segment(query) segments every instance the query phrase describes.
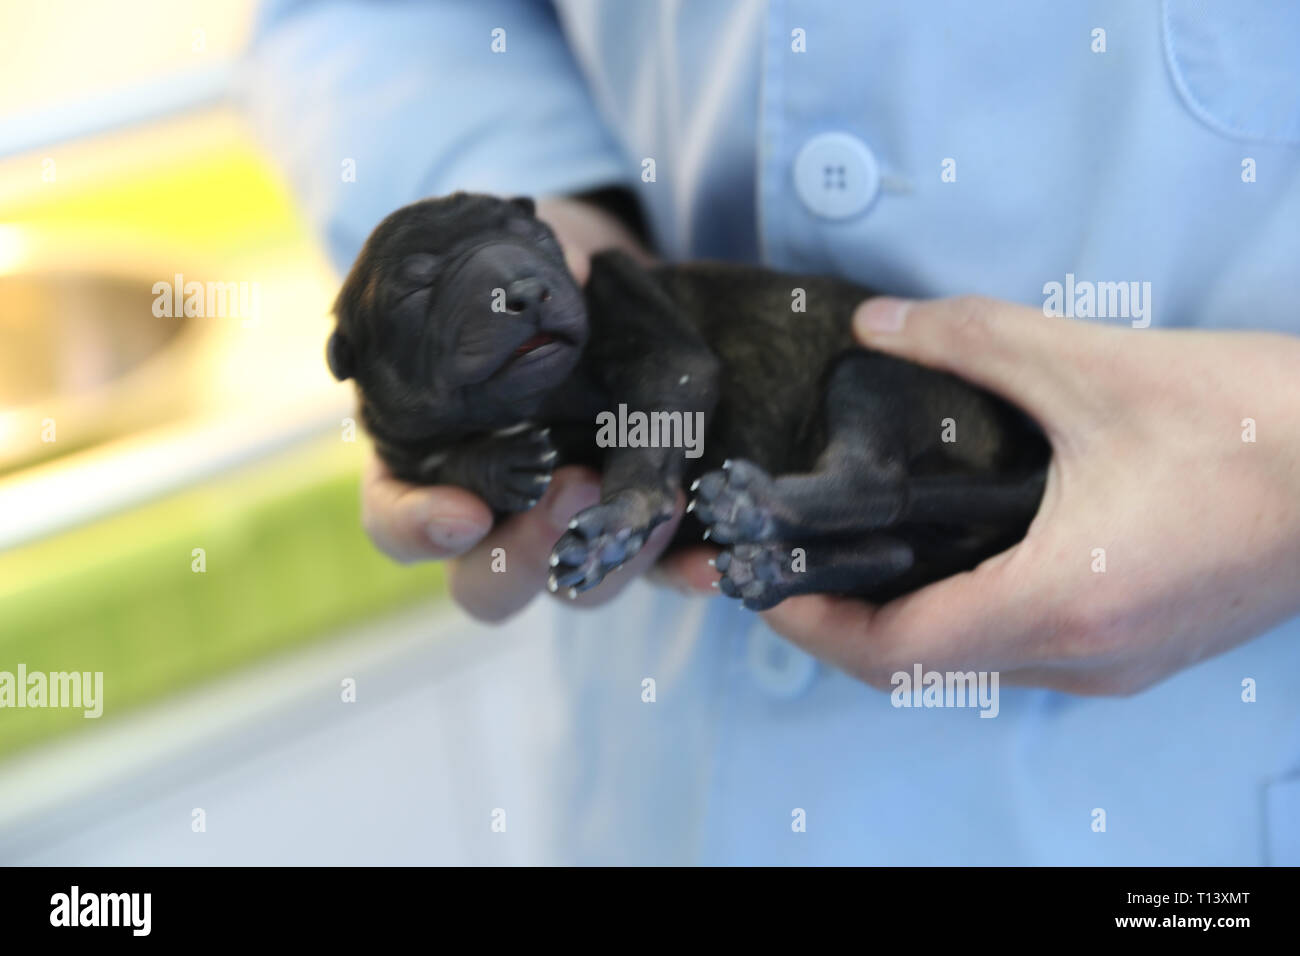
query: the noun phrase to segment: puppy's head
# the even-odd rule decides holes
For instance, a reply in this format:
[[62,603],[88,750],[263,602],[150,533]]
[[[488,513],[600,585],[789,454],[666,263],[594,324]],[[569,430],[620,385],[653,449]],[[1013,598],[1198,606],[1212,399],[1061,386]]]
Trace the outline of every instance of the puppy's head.
[[533,201],[459,193],[448,197],[417,202],[392,213],[371,233],[343,286],[334,308],[338,324],[327,345],[327,361],[336,378],[357,380],[367,422],[382,429],[390,440],[415,441],[452,430],[470,431],[511,424],[532,414],[545,396],[571,374],[587,338],[587,321],[582,295],[565,264],[561,250],[551,230],[534,216]]

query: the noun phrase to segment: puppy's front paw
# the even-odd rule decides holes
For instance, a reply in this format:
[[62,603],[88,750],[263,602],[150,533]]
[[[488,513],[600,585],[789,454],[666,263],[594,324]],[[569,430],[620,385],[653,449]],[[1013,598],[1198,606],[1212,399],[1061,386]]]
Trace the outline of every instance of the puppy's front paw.
[[760,542],[775,538],[779,529],[773,480],[762,468],[748,461],[739,460],[726,462],[722,469],[706,473],[692,487],[695,496],[689,508],[708,529],[706,536],[722,544],[737,542]]
[[494,434],[486,441],[483,482],[477,490],[494,511],[511,513],[529,509],[542,497],[550,483],[557,455],[549,436],[549,429],[520,425]]
[[551,570],[548,585],[551,591],[565,590],[570,597],[599,585],[607,574],[621,566],[642,548],[650,532],[665,516],[657,514],[633,493],[584,509],[571,521],[568,531],[557,541],[550,558]]

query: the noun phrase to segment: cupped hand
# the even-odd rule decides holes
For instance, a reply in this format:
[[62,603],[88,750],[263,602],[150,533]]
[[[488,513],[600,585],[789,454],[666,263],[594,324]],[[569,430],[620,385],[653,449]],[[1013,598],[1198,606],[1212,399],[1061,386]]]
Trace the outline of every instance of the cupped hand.
[[977,297],[924,302],[875,298],[859,309],[854,325],[862,344],[958,375],[1002,395],[1039,421],[1054,449],[1040,511],[1022,542],[976,567],[879,607],[829,595],[791,598],[764,614],[775,631],[876,687],[890,688],[892,675],[921,664],[926,671],[999,671],[1004,681],[1093,695],[1134,693],[1187,666],[1244,642],[1300,611],[1300,339],[1276,334],[1106,327],[1044,315],[1038,310]]

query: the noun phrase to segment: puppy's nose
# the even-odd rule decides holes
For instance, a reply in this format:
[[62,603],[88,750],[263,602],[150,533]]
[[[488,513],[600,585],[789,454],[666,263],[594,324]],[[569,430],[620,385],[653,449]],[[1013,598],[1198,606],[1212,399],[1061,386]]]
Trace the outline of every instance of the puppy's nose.
[[550,298],[549,290],[541,280],[532,277],[516,280],[506,287],[506,306],[508,311],[515,313],[522,313],[538,307],[542,303]]

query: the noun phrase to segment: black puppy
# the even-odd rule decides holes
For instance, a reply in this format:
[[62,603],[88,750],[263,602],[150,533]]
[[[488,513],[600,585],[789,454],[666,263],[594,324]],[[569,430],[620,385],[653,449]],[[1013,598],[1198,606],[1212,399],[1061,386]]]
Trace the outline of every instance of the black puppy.
[[[685,264],[646,269],[617,251],[596,255],[585,291],[576,286],[551,230],[535,217],[532,201],[460,193],[407,206],[386,218],[370,236],[339,294],[327,361],[336,378],[358,381],[361,418],[393,473],[412,482],[456,484],[478,494],[500,515],[535,505],[559,463],[585,463],[602,471],[602,501],[577,515],[552,552],[550,586],[573,595],[596,585],[642,547],[651,529],[672,516],[679,486],[696,494],[674,545],[708,536],[726,549],[716,562],[722,591],[762,610],[798,593],[836,592],[883,600],[969,567],[1021,539],[1040,501],[1049,449],[1038,427],[1007,403],[956,378],[856,346],[849,329],[852,310],[873,292],[845,281],[716,264]],[[693,423],[704,423],[702,448],[685,446]],[[621,446],[609,447],[614,413],[624,425]],[[806,311],[791,308],[802,289]]]

